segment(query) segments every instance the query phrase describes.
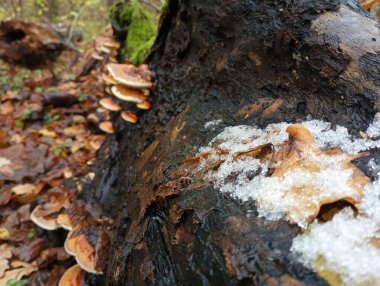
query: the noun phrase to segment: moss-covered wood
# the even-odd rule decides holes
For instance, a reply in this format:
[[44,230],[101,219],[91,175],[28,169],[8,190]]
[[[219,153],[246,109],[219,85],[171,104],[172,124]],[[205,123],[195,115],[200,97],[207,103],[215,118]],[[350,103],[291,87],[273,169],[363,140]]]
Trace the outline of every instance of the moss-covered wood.
[[146,58],[153,43],[156,37],[157,31],[157,19],[158,15],[152,13],[146,9],[144,7],[138,0],[129,0],[124,3],[119,3],[113,6],[110,10],[110,16],[113,26],[116,31],[123,31],[121,39],[124,43],[122,51],[122,55],[132,61],[138,64],[142,63]]

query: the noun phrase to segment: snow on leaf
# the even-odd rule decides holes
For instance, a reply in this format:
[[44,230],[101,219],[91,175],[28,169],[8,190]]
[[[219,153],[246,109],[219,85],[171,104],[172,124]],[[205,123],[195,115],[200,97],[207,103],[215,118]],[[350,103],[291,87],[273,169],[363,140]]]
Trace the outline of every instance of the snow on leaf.
[[291,125],[282,123],[270,125],[264,130],[246,126],[228,127],[211,141],[210,146],[202,149],[198,155],[185,161],[186,167],[190,174],[193,170],[202,177],[207,176],[221,192],[227,192],[244,201],[252,199],[256,201],[259,214],[270,219],[284,218],[305,228],[318,214],[321,206],[343,200],[355,205],[362,199],[364,186],[370,181],[367,177],[351,163],[352,160],[366,154],[356,155],[345,154],[342,150],[336,149],[322,150],[315,141],[311,132],[304,125]]
[[[286,130],[289,135],[289,141],[279,146],[269,167],[269,171],[273,172],[270,176],[277,179],[283,194],[282,198],[292,203],[286,203],[285,212],[290,221],[296,223],[310,223],[318,214],[321,206],[343,200],[355,205],[363,196],[363,190],[365,186],[370,180],[350,161],[362,155],[348,155],[337,149],[324,151],[315,146],[313,137],[309,131],[302,125],[291,125]],[[266,199],[258,198],[258,205],[263,204],[272,204],[272,201],[267,202]],[[335,180],[334,173],[328,174],[335,171],[342,174],[339,180],[340,184]],[[281,185],[282,181],[287,183]]]

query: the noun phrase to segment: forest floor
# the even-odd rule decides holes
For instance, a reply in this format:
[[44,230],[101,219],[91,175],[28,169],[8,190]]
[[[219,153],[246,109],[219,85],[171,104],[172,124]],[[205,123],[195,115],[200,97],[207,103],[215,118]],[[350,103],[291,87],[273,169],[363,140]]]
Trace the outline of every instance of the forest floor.
[[[81,192],[83,183],[92,179],[94,174],[90,172],[90,167],[94,160],[96,152],[100,147],[105,137],[104,133],[98,128],[98,99],[103,93],[102,81],[98,79],[102,69],[92,70],[88,75],[77,78],[70,64],[75,56],[73,52],[65,51],[54,65],[55,77],[49,69],[30,70],[0,61],[0,286],[43,285],[56,285],[66,269],[74,263],[74,259],[66,253],[63,246],[67,231],[60,229],[52,231],[43,230],[31,221],[31,213],[37,205],[51,201],[52,196],[58,201],[63,200],[67,193],[76,194]],[[93,42],[83,54],[82,58],[94,49]]]

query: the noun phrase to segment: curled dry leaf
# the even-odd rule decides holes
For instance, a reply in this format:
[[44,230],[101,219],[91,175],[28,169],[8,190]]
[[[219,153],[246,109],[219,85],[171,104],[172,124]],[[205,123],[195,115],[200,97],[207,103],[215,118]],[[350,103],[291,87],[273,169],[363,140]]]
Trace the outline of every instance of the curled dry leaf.
[[5,243],[4,243],[0,245],[0,276],[1,278],[8,269],[9,269],[9,260],[12,256],[12,251],[14,248],[13,246]]
[[4,275],[0,280],[0,286],[6,286],[8,280],[14,279],[14,280],[18,281],[22,279],[24,277],[28,276],[32,273],[38,270],[38,267],[33,263],[27,263],[20,261],[14,261],[12,262],[11,263],[11,269],[6,271]]

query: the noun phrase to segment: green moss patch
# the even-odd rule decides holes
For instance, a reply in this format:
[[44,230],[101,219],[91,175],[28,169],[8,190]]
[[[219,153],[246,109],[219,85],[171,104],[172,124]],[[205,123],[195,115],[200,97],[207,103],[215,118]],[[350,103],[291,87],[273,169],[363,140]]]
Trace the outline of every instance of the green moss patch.
[[110,16],[114,23],[118,25],[118,26],[127,30],[127,36],[123,53],[128,59],[138,64],[142,63],[147,56],[157,34],[157,25],[155,21],[154,15],[147,11],[135,0],[131,0],[123,4],[116,4],[110,11]]

